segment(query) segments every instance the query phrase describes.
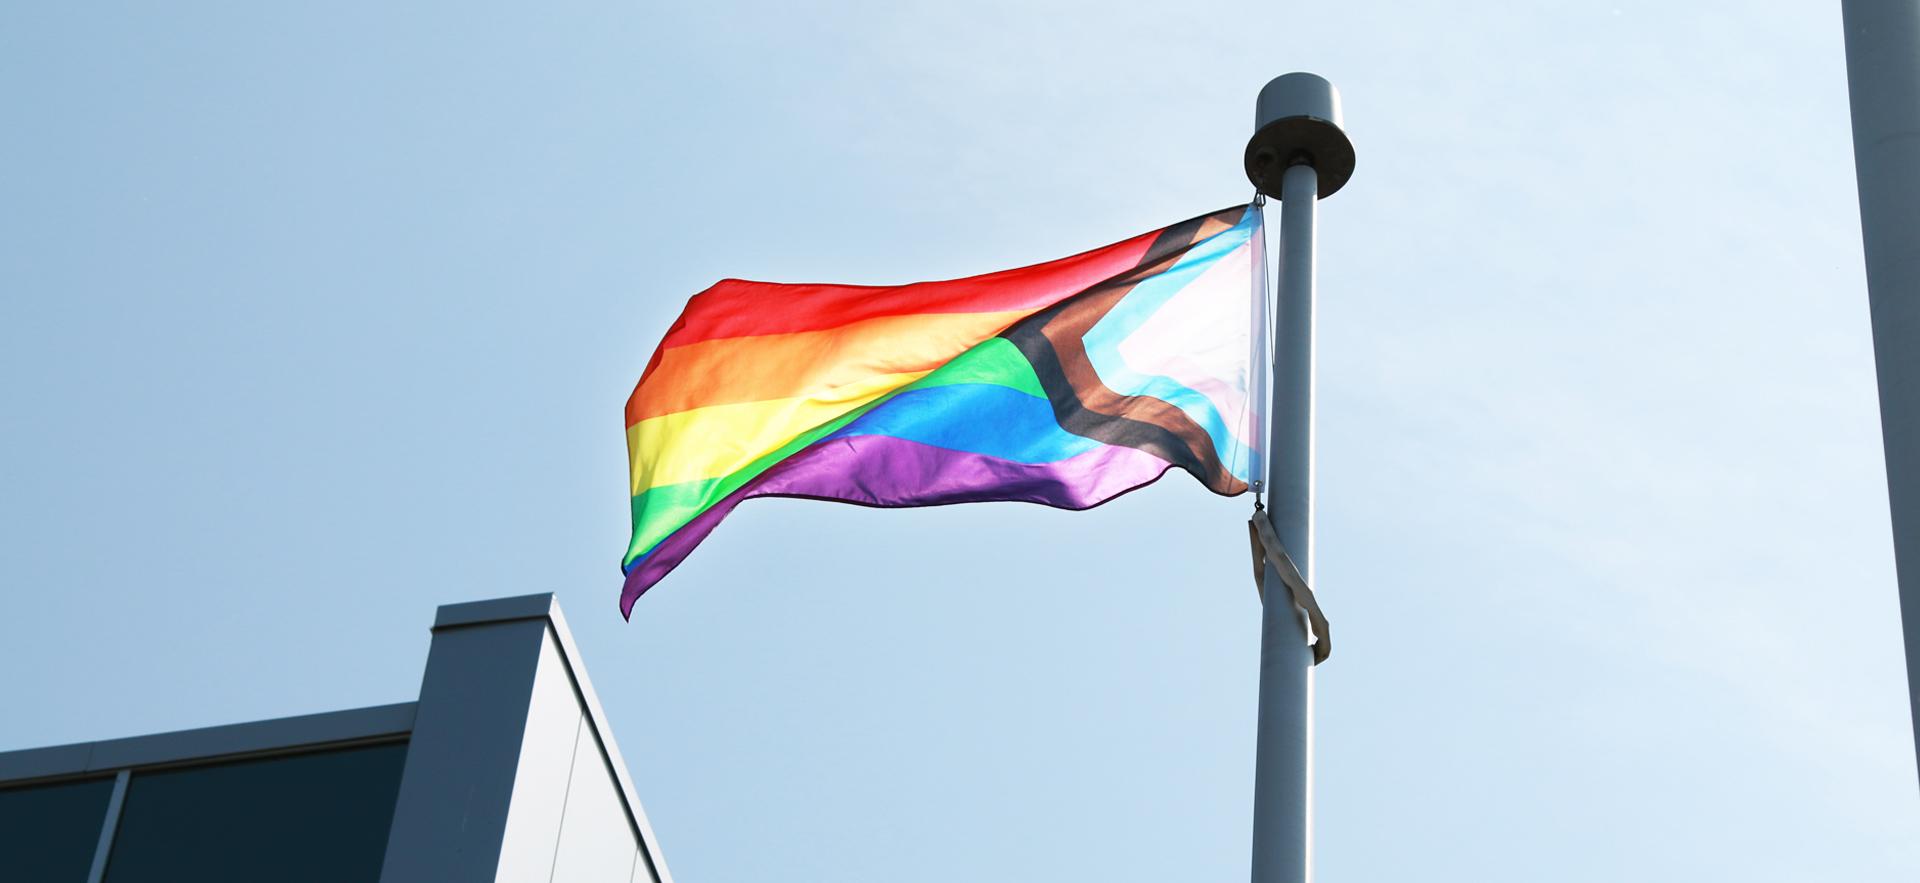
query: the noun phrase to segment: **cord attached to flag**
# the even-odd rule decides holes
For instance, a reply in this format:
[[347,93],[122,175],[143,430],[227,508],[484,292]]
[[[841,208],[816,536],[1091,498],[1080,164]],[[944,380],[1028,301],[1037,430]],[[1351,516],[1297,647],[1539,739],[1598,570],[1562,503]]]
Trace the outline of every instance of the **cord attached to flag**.
[[1249,521],[1249,531],[1256,587],[1264,603],[1264,564],[1271,564],[1290,593],[1293,603],[1306,613],[1312,635],[1311,643],[1315,666],[1323,662],[1330,656],[1330,638],[1329,625],[1317,602],[1315,595],[1288,554],[1265,514],[1264,506],[1256,502],[1254,515]]

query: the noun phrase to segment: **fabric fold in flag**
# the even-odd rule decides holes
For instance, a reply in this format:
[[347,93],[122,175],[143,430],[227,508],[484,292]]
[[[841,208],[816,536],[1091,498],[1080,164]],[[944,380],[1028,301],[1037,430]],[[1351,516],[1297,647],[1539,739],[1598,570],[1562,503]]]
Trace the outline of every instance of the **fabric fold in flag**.
[[651,359],[627,405],[633,532],[623,563],[622,613],[685,558],[740,501],[780,495],[890,508],[1021,500],[1066,509],[1087,509],[1154,481],[1177,466],[1219,495],[1243,494],[1260,468],[1261,413],[1251,393],[1263,368],[1256,320],[1264,314],[1264,234],[1258,206],[1235,206],[1061,260],[982,276],[895,286],[778,284],[726,279],[692,298]]

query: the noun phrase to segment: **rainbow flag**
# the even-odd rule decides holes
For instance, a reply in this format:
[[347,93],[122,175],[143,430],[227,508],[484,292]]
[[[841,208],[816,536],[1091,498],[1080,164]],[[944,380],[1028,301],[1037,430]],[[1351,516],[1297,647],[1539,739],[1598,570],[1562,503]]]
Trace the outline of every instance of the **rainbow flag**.
[[979,501],[1024,501],[1068,509],[1087,509],[1150,483],[1176,465],[1222,496],[1243,493],[1260,470],[1261,342],[1252,331],[1264,328],[1264,239],[1259,208],[1239,205],[1062,260],[969,278],[886,287],[722,281],[692,298],[659,346],[626,406],[634,533],[623,561],[622,611],[679,564],[741,500],[767,496],[811,498],[882,507],[926,506]]

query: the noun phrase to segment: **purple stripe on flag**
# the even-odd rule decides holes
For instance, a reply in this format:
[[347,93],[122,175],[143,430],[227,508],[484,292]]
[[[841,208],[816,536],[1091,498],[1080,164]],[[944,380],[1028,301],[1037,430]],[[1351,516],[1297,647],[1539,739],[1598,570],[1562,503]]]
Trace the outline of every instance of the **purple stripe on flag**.
[[738,503],[751,497],[780,496],[829,500],[879,507],[910,507],[993,501],[1022,501],[1075,510],[1093,507],[1158,479],[1172,464],[1135,448],[1107,445],[1052,464],[1023,464],[985,455],[955,451],[888,436],[860,436],[823,441],[782,461],[703,512],[655,546],[627,573],[620,606],[626,616],[639,596],[674,569]]

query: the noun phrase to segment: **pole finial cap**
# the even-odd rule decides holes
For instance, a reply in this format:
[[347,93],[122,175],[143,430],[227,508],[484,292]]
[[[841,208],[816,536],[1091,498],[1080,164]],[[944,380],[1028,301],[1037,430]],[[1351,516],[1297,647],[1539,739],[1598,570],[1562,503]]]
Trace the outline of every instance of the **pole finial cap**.
[[1324,198],[1339,190],[1350,179],[1355,165],[1354,147],[1342,129],[1339,92],[1324,77],[1297,71],[1273,79],[1260,91],[1256,104],[1256,130],[1246,148],[1244,162],[1247,175],[1259,191],[1274,199],[1281,198],[1281,179],[1286,168],[1303,163],[1313,166],[1318,176],[1318,197]]

